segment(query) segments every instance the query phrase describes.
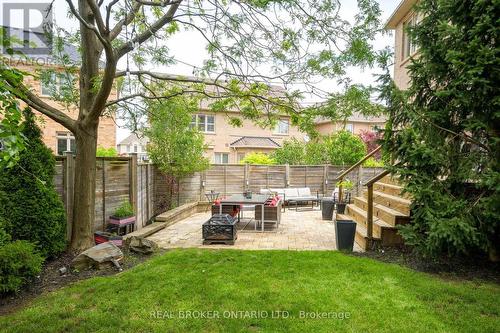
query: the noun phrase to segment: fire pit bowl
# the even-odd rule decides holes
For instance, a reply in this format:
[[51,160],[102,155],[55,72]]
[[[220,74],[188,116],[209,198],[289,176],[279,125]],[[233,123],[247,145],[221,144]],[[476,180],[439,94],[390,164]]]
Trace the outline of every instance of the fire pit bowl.
[[202,228],[203,244],[206,245],[217,243],[221,243],[229,245],[234,245],[234,242],[237,238],[237,230],[236,225],[237,219],[232,217],[228,214],[214,214],[208,221],[203,224]]

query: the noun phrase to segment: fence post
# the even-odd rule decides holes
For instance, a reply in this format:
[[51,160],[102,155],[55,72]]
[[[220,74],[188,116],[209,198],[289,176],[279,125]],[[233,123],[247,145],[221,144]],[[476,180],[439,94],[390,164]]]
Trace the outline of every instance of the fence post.
[[205,201],[206,197],[205,199],[204,193],[205,195],[206,179],[206,171],[202,171],[200,174],[200,201]]
[[244,190],[248,190],[250,186],[250,185],[249,178],[250,180],[249,173],[250,169],[249,168],[249,164],[247,163],[245,163],[244,168]]
[[63,162],[64,168],[64,189],[66,206],[67,226],[67,239],[71,240],[72,233],[73,219],[73,213],[74,191],[74,161],[72,152],[68,151],[64,152],[65,158]]
[[131,153],[129,159],[130,157],[129,164],[129,196],[130,202],[137,216],[137,207],[137,153]]
[[323,168],[323,196],[326,195],[328,184],[328,165],[324,165]]
[[106,173],[105,169],[106,169],[105,159],[103,157],[102,160],[102,205],[103,225],[103,230],[107,229],[106,228]]
[[290,166],[291,165],[287,164],[285,166],[285,187],[288,187],[290,183]]
[[224,196],[228,195],[227,194],[227,170],[226,165],[223,165],[223,167],[224,173],[223,171],[224,179]]
[[[150,204],[151,200],[150,191],[151,191],[150,186],[150,163],[149,163],[147,164],[146,165],[146,181],[145,185],[146,193],[146,225],[149,220],[150,218]],[[144,220],[143,222],[143,227],[144,225]]]

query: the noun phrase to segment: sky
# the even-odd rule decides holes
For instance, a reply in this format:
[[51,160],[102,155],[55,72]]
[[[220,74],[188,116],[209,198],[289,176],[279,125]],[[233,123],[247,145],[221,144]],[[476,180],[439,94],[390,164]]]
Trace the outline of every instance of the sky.
[[[149,68],[152,70],[167,73],[185,75],[192,75],[194,67],[201,67],[203,64],[203,60],[207,59],[205,47],[206,43],[199,34],[191,31],[180,31],[169,42],[170,47],[175,59],[180,60],[174,66],[157,68]],[[70,29],[74,26],[76,30],[78,25],[74,19],[70,19],[67,14],[68,8],[65,0],[55,0],[53,7],[55,16],[56,25]],[[347,71],[348,76],[352,79],[352,83],[374,84],[374,74],[381,71],[378,69],[371,69],[349,68]],[[389,17],[398,5],[401,0],[379,0],[380,7],[382,11],[382,22],[386,22]],[[356,10],[356,0],[341,0],[342,5],[340,13],[342,18],[350,21]],[[387,46],[393,47],[394,42],[394,38],[392,34],[379,34],[373,44],[376,49],[381,49]],[[327,91],[339,91],[342,87],[338,87],[336,82],[331,80],[319,80],[314,86]],[[117,132],[117,143],[129,135],[128,129],[118,127]],[[306,106],[320,101],[317,97],[311,96],[307,96],[302,102]],[[20,3],[22,0],[0,0],[0,4],[13,3]],[[22,16],[12,18],[12,22],[22,25]],[[50,0],[27,0],[26,2],[34,3],[38,2],[45,3]],[[118,66],[126,69],[125,58]],[[0,14],[0,21],[4,15]],[[118,121],[119,126],[122,123]]]

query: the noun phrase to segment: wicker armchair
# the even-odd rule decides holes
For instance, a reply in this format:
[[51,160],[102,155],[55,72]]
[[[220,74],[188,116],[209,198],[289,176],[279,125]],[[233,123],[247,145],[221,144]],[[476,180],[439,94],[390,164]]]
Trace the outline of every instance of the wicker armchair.
[[[269,206],[265,205],[264,208],[264,221],[267,222],[274,222],[277,226],[280,224],[281,220],[282,208],[283,204],[283,200],[280,200],[276,206]],[[262,206],[259,205],[255,207],[255,217],[256,221],[261,219],[262,210]]]

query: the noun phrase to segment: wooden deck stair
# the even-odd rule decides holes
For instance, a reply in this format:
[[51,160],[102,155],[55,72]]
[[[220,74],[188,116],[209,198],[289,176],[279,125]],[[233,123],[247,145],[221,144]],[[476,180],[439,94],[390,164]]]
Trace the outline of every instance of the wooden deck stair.
[[367,190],[363,190],[363,196],[355,197],[353,202],[346,207],[345,214],[336,214],[336,220],[352,220],[357,223],[355,241],[362,249],[366,250],[370,248],[371,244],[377,243],[383,246],[397,245],[402,243],[402,239],[397,230],[397,225],[408,223],[410,218],[410,208],[411,202],[408,195],[401,195],[402,188],[399,184],[397,178],[393,178],[386,176],[373,184],[373,211],[372,238],[371,243],[368,235],[367,226],[368,216],[368,195]]

